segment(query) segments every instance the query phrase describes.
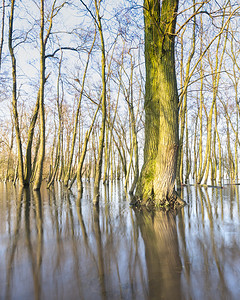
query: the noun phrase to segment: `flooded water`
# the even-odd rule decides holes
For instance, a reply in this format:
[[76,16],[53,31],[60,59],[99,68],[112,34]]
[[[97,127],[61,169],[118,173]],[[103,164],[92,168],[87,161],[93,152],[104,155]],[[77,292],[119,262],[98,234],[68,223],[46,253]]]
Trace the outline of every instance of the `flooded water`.
[[92,206],[92,184],[86,184],[82,199],[78,198],[75,189],[71,194],[56,184],[54,190],[48,190],[43,186],[40,194],[29,189],[22,190],[11,185],[0,183],[0,299],[116,299],[221,299],[240,299],[240,223],[239,190],[238,186],[227,186],[221,189],[185,187],[182,192],[182,197],[188,204],[175,216],[161,212],[150,213],[136,212],[130,208],[119,181],[102,190],[99,209]]

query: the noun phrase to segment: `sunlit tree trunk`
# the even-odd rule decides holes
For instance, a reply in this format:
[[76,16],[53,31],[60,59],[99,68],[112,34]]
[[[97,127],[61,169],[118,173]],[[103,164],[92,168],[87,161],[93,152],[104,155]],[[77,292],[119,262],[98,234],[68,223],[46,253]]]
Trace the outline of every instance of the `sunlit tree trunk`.
[[[187,87],[189,80],[191,62],[195,52],[195,40],[196,16],[194,16],[193,21],[192,42],[191,49],[187,62],[186,67],[186,71],[184,85],[185,89],[184,90],[184,94],[181,95],[180,104],[181,102],[181,110],[180,119],[181,125],[180,129],[179,148],[178,152],[177,171],[176,177],[177,183],[178,185],[182,183],[183,183],[183,163],[184,150],[183,152],[184,135],[186,122],[187,100]],[[193,0],[193,13],[195,13],[195,0]]]
[[189,181],[189,178],[191,170],[191,151],[189,147],[189,141],[188,126],[187,111],[186,113],[186,168],[185,183],[186,185]]
[[11,58],[12,66],[12,79],[13,83],[12,88],[12,106],[14,122],[15,128],[16,140],[18,152],[18,176],[20,184],[20,185],[24,186],[24,174],[23,157],[22,144],[20,132],[19,121],[17,105],[17,83],[16,64],[16,60],[14,52],[13,43],[13,36],[12,38],[13,30],[14,12],[15,4],[15,0],[11,0],[11,9],[9,21],[9,30],[8,45]]
[[[116,140],[114,134],[113,136],[112,135],[113,139],[113,140],[116,146],[122,166],[122,173],[124,176],[125,179],[127,175],[127,166],[125,152],[123,145],[121,142],[121,138],[119,135],[119,139],[120,147]],[[120,164],[118,164],[118,169],[120,172]],[[118,135],[117,131],[114,132]],[[118,178],[119,179],[120,179],[119,175]],[[122,148],[122,152],[121,150]]]
[[200,67],[200,76],[201,80],[200,93],[200,97],[199,102],[200,100],[199,113],[199,163],[197,176],[196,180],[198,184],[200,184],[202,179],[202,165],[203,161],[202,150],[203,132],[203,74],[204,76],[203,69],[203,65],[201,60]]
[[41,185],[43,173],[43,167],[45,155],[45,120],[44,97],[44,88],[46,79],[45,72],[45,67],[46,57],[45,52],[47,43],[52,29],[53,23],[53,19],[65,4],[64,2],[56,8],[56,0],[53,1],[48,19],[48,24],[49,22],[48,28],[45,28],[45,19],[44,15],[45,11],[44,6],[44,0],[41,0],[40,7],[40,76],[39,99],[39,106],[40,128],[40,144],[38,156],[36,173],[34,183],[34,187],[33,185],[34,190],[39,190]]
[[74,124],[72,141],[71,146],[70,156],[69,158],[67,167],[66,172],[64,179],[64,185],[67,186],[70,178],[72,167],[73,158],[75,146],[76,139],[78,127],[79,120],[79,116],[81,105],[82,96],[83,96],[85,82],[88,68],[90,57],[91,53],[95,43],[96,36],[96,32],[95,31],[94,38],[94,39],[91,47],[88,53],[87,61],[86,64],[82,80],[82,84],[80,93],[78,101],[77,110],[76,112]]
[[[10,178],[9,179],[10,173],[10,166],[13,167],[12,165],[13,161],[13,157],[12,152],[13,148],[14,134],[14,125],[12,125],[11,133],[11,137],[9,149],[8,153],[7,168],[5,178],[5,182],[7,182]],[[14,179],[14,175],[12,175],[12,180]]]
[[144,2],[145,38],[145,58],[146,70],[145,103],[145,135],[144,158],[144,163],[139,181],[137,194],[143,199],[142,204],[152,198],[156,205],[163,204],[167,205],[169,200],[174,198],[175,191],[174,187],[176,175],[176,168],[178,148],[178,96],[175,69],[174,44],[176,17],[178,6],[178,0],[162,1],[160,14],[160,2],[156,0],[145,1]]
[[105,134],[105,141],[104,158],[104,165],[103,180],[103,184],[107,184],[109,179],[108,173],[109,159],[109,128],[107,124]]
[[[92,121],[91,125],[89,129],[86,133],[85,136],[84,143],[82,151],[78,164],[77,170],[77,174],[76,179],[77,177],[77,182],[78,190],[79,194],[82,194],[83,189],[82,180],[82,171],[85,158],[87,151],[88,142],[92,131],[93,127],[98,111],[100,107],[99,105],[96,111],[92,120]],[[71,184],[72,186],[73,182],[71,182]],[[70,187],[71,189],[71,185]]]
[[[105,106],[109,107],[107,117],[106,115],[106,120],[107,124],[105,134],[105,140],[104,159],[104,165],[103,180],[103,184],[108,184],[109,180],[110,159],[111,145],[112,145],[110,127],[110,123],[111,123],[110,119],[111,113],[111,108],[110,103],[111,95],[110,82],[108,85],[108,97],[106,97],[107,102]],[[118,40],[116,39],[114,44],[111,56],[110,61],[108,65],[108,71],[107,73],[108,75],[107,78],[109,82],[109,77],[111,73],[112,64],[113,60],[114,51],[117,44],[116,41]]]
[[234,162],[232,153],[231,148],[230,136],[229,123],[228,119],[226,120],[227,122],[227,146],[228,162],[228,171],[230,180],[232,183],[234,171]]
[[199,111],[198,114],[196,116],[195,120],[194,137],[194,158],[193,175],[193,179],[196,180],[197,174],[197,159],[198,155],[197,153],[198,149],[197,136],[198,121],[198,117]]
[[4,35],[5,19],[5,0],[2,0],[2,17],[1,22],[2,20],[1,28],[1,32],[0,47],[0,71],[1,69],[2,58],[2,54],[4,39]]
[[[133,94],[133,65],[132,56],[131,58],[131,68],[130,87],[130,96],[128,104],[129,108],[130,121],[131,127],[132,139],[132,143],[134,158],[134,178],[130,189],[129,192],[130,195],[133,195],[139,176],[139,166],[138,147],[137,131],[136,124],[136,119],[134,111]],[[139,101],[138,103],[137,110],[139,109]]]
[[234,182],[237,183],[238,183],[238,134],[239,120],[239,116],[238,111],[236,111],[236,115],[237,123],[236,121],[237,125],[236,123],[237,127],[236,133],[235,144],[235,167]]
[[34,182],[37,166],[37,158],[40,145],[40,134],[38,133],[36,140],[37,140],[36,145],[34,151],[35,151],[33,159],[32,168],[31,177],[30,182]]
[[237,52],[235,48],[234,50],[234,40],[235,38],[233,32],[231,32],[231,55],[230,55],[233,63],[233,67],[232,71],[233,71],[232,77],[229,72],[228,75],[232,82],[234,87],[235,96],[236,110],[236,121],[235,140],[235,172],[234,179],[235,177],[235,182],[238,182],[238,152],[239,136],[238,132],[239,124],[239,115],[240,111],[239,100],[238,87],[240,76],[239,74],[240,68],[237,57]]
[[105,66],[106,62],[105,55],[105,46],[104,42],[103,31],[100,14],[99,10],[100,8],[100,1],[95,0],[95,6],[97,18],[97,24],[100,36],[101,44],[101,58],[102,68],[101,72],[102,80],[102,93],[101,97],[102,107],[102,119],[101,130],[99,138],[99,145],[98,158],[96,168],[95,178],[94,182],[94,186],[93,203],[97,205],[99,201],[99,187],[101,178],[102,170],[103,149],[104,147],[105,130],[106,124],[106,81]]
[[25,182],[27,186],[28,184],[29,186],[32,173],[32,147],[34,132],[35,127],[37,120],[39,109],[39,94],[38,92],[37,101],[34,110],[33,115],[31,119],[31,121],[28,132],[28,137],[26,150],[25,169]]
[[55,161],[52,173],[48,183],[48,189],[52,185],[56,177],[60,162],[61,154],[61,145],[62,139],[61,139],[63,127],[62,120],[62,108],[63,94],[60,102],[60,83],[61,71],[62,57],[62,53],[61,51],[61,56],[60,58],[58,70],[57,89],[57,100],[58,120],[58,126],[57,143],[56,148]]
[[34,190],[39,190],[41,185],[42,179],[43,165],[45,154],[45,122],[44,101],[44,95],[45,73],[45,51],[44,30],[44,0],[41,0],[40,13],[41,17],[40,30],[40,79],[39,100],[39,105],[40,127],[40,146],[38,156],[37,167],[36,176],[34,182]]

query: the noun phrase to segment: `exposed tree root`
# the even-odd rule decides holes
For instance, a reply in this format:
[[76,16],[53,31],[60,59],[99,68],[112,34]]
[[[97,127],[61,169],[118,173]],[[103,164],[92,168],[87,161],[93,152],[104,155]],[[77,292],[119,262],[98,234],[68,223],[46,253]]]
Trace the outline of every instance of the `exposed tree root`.
[[157,209],[165,211],[176,211],[186,205],[186,202],[180,198],[176,191],[169,197],[164,198],[156,203],[154,199],[154,197],[146,199],[142,199],[139,197],[132,196],[131,199],[130,205],[138,208],[145,207],[149,210],[157,210]]

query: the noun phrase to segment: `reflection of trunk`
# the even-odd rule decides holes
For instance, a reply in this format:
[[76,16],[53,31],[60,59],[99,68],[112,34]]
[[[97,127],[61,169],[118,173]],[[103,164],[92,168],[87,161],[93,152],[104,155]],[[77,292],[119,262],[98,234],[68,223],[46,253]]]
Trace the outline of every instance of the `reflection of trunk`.
[[[213,209],[214,209],[210,200],[210,199],[207,188],[203,189],[205,190],[205,195],[200,187],[199,192],[200,197],[203,207],[204,207],[206,212],[207,212],[207,216],[209,220],[210,234],[210,238],[209,243],[211,240],[211,247],[214,260],[214,265],[215,263],[218,273],[219,283],[220,283],[218,288],[220,289],[222,295],[224,295],[226,290],[228,289],[227,286],[225,278],[225,272],[224,272],[222,264],[221,264],[219,255],[218,250],[216,247],[217,243],[215,240],[215,233],[214,224]],[[208,274],[212,272],[208,272],[209,265],[208,248],[203,246],[203,250],[204,264],[202,267],[203,271],[205,269],[206,274]],[[202,218],[202,226],[205,232],[206,228],[205,226],[204,228],[205,220],[207,219]],[[206,287],[210,281],[210,277],[206,276]],[[214,198],[213,196],[212,199]]]
[[74,216],[70,199],[70,193],[67,193],[66,196],[67,203],[67,207],[69,218],[71,228],[70,228],[69,232],[71,232],[72,252],[71,258],[72,256],[74,259],[74,275],[75,279],[77,282],[78,289],[79,299],[83,299],[83,286],[81,278],[81,269],[80,258],[78,250],[78,242],[77,235],[75,235],[75,229]]
[[149,212],[143,213],[136,212],[137,222],[140,228],[145,248],[145,253],[147,266],[149,287],[149,299],[179,299],[181,292],[181,284],[180,280],[182,267],[179,255],[179,250],[177,232],[175,220],[172,214],[167,214],[161,211],[157,211],[150,215]]
[[107,298],[106,297],[105,279],[104,274],[104,263],[103,250],[102,243],[100,226],[99,217],[99,206],[95,206],[93,209],[94,215],[94,230],[97,246],[98,264],[98,269],[99,283],[101,288],[102,298],[103,299]]
[[7,268],[6,281],[7,282],[6,287],[6,295],[5,299],[10,299],[11,297],[11,280],[13,275],[14,267],[14,259],[18,244],[18,242],[20,235],[21,219],[22,215],[23,197],[23,188],[20,188],[18,196],[18,201],[16,211],[16,222],[14,228],[14,232],[13,236],[8,240],[10,244],[8,248],[7,254],[9,257],[7,264]]
[[[34,250],[34,243],[32,243],[31,238],[31,234],[30,213],[30,208],[31,202],[30,191],[29,189],[25,189],[25,221],[26,239],[28,251],[31,263],[32,270],[32,274],[34,285],[34,289],[35,299],[40,299],[41,291],[41,286],[40,269],[39,271],[40,266],[37,262],[36,264],[36,258]],[[38,249],[42,249],[42,239],[41,237],[40,244],[40,246],[38,243]],[[39,226],[38,222],[40,221],[38,219],[37,221],[37,226]],[[42,251],[40,251],[40,256]],[[40,238],[41,236],[42,235],[38,236]],[[39,208],[37,204],[36,207],[38,207]]]
[[43,223],[42,208],[41,195],[39,191],[37,191],[33,193],[33,194],[36,210],[36,216],[37,236],[37,243],[36,254],[35,261],[36,259],[34,274],[35,272],[35,280],[34,284],[35,294],[35,299],[41,299],[41,267],[42,263],[43,235]]

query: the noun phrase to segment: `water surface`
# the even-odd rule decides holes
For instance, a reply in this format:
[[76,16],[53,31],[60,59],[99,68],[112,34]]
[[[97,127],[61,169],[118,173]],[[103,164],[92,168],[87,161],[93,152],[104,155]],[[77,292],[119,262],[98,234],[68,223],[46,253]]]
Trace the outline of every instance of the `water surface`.
[[176,216],[161,212],[149,213],[131,210],[120,181],[114,183],[107,188],[102,187],[99,209],[92,205],[92,184],[86,182],[82,199],[78,198],[75,190],[71,193],[65,190],[58,183],[52,190],[48,190],[43,186],[40,193],[27,189],[20,189],[10,184],[0,183],[0,299],[154,299],[240,299],[240,223],[239,190],[238,186],[226,186],[222,189],[185,187],[182,192],[182,197],[188,204]]

